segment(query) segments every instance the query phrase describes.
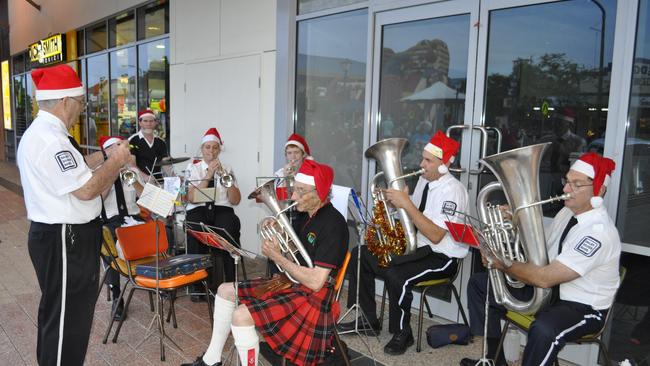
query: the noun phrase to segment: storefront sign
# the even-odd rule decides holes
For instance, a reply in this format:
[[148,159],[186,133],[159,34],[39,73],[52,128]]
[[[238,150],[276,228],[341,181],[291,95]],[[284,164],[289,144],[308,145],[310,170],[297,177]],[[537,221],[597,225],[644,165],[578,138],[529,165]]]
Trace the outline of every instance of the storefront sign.
[[61,34],[57,34],[30,45],[29,50],[30,61],[34,67],[42,66],[65,61],[66,50],[65,49],[65,37]]
[[0,66],[0,76],[2,83],[1,90],[2,88],[2,101],[3,109],[4,129],[12,129],[11,110],[11,101],[9,76],[9,60],[2,62]]
[[650,93],[650,59],[638,58],[634,61],[632,73],[633,73],[632,86],[632,94],[646,94]]

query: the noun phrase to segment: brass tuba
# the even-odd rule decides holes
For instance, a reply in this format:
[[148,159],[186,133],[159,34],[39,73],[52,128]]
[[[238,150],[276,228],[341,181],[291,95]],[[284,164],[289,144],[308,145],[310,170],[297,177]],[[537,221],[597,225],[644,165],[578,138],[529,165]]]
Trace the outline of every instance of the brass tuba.
[[383,178],[388,188],[403,190],[405,186],[405,178],[424,173],[423,169],[407,174],[402,174],[401,163],[401,156],[403,149],[408,145],[408,140],[403,138],[388,138],[374,144],[365,151],[365,157],[375,159],[379,164],[382,170],[374,176],[371,186],[371,192],[374,204],[372,225],[366,232],[365,238],[370,252],[378,258],[379,266],[387,266],[390,259],[390,254],[400,255],[412,253],[416,248],[417,244],[415,227],[404,209],[398,209],[400,221],[396,223],[388,209],[387,203],[382,193],[378,188],[379,179]]
[[[283,209],[281,207],[276,197],[275,190],[275,180],[269,180],[254,190],[248,197],[250,199],[256,199],[264,203],[272,211],[272,216],[268,216],[264,218],[259,222],[260,230],[260,236],[266,240],[272,240],[276,238],[285,257],[288,255],[296,264],[301,265],[297,256],[301,256],[308,267],[313,269],[313,263],[310,257],[291,225],[285,213],[297,204],[297,202]],[[276,264],[279,270],[284,273],[293,283],[300,283],[287,273],[281,267]]]
[[[539,169],[543,153],[551,143],[544,143],[511,150],[483,158],[481,162],[494,173],[498,181],[487,184],[479,193],[477,199],[477,209],[479,218],[484,224],[481,232],[484,243],[494,255],[503,260],[509,261],[530,262],[539,266],[548,265],[548,258],[543,223],[542,204],[570,198],[569,194],[553,197],[540,201],[539,178]],[[489,275],[496,302],[513,311],[530,314],[535,313],[550,301],[550,289],[534,288],[533,297],[528,301],[522,301],[515,298],[508,290],[506,282],[513,287],[520,287],[524,284],[504,274],[500,271],[490,268]],[[493,191],[503,190],[512,212],[512,219],[505,219],[499,207],[486,202],[488,197]]]

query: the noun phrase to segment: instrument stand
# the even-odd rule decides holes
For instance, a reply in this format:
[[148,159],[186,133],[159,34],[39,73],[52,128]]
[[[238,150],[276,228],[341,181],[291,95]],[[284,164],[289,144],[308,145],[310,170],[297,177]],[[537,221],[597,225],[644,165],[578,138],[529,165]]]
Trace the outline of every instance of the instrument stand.
[[[231,252],[230,255],[234,259],[235,275],[233,284],[234,290],[234,297],[235,309],[237,309],[239,305],[238,294],[238,268],[239,262],[241,258],[240,255]],[[234,337],[233,340],[233,344],[230,349],[227,356],[222,364],[227,365],[231,364],[231,360],[234,360],[234,365],[239,365],[239,356],[236,347],[234,343]],[[260,354],[258,353],[257,357],[259,360]]]
[[[156,286],[155,291],[156,295],[155,310],[154,316],[148,326],[146,335],[134,348],[136,349],[154,334],[159,338],[160,342],[161,361],[165,361],[165,349],[164,340],[165,338],[175,346],[179,350],[183,353],[183,349],[170,337],[165,333],[163,317],[163,307],[159,284],[160,279],[159,268],[159,236],[158,215],[152,212],[152,217],[154,220],[156,248]],[[153,330],[154,323],[156,326],[157,332]]]
[[[495,366],[495,361],[487,358],[487,342],[488,320],[489,303],[490,281],[490,277],[488,274],[487,281],[486,293],[485,308],[484,331],[482,349],[482,357],[476,362],[475,366]],[[488,273],[492,268],[492,264],[489,259],[487,269]]]

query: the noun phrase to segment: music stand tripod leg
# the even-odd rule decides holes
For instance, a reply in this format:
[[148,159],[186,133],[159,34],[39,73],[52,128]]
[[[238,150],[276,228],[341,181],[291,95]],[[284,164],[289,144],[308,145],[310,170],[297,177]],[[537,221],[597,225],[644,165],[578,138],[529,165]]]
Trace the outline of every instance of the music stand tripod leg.
[[489,272],[492,268],[490,263],[488,260],[487,274],[488,272],[487,281],[485,307],[484,332],[483,331],[482,357],[476,362],[475,366],[495,366],[495,362],[492,360],[487,358],[487,341],[488,321],[489,301],[490,283],[490,279]]

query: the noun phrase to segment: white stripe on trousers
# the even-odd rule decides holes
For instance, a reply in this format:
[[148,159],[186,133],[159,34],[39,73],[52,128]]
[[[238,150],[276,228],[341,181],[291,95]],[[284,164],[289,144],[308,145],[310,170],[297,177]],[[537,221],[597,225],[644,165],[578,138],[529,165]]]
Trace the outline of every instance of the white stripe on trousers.
[[559,344],[559,340],[567,333],[572,331],[586,324],[588,319],[594,318],[600,321],[601,317],[600,312],[597,314],[589,314],[585,315],[583,320],[559,333],[551,344],[550,348],[546,355],[541,364],[542,365],[546,364],[554,348]]
[[400,330],[404,329],[403,321],[404,321],[405,314],[404,310],[401,306],[403,299],[405,295],[406,289],[408,285],[411,281],[416,279],[430,272],[438,272],[443,271],[454,261],[450,259],[443,267],[436,269],[428,269],[421,273],[406,280],[402,288],[402,292],[399,299],[398,303],[400,306],[401,315],[400,318]]
[[64,328],[65,310],[66,301],[67,279],[67,263],[66,240],[66,231],[67,225],[62,223],[62,231],[61,235],[62,243],[62,278],[61,301],[60,321],[59,328],[59,335],[57,353],[57,366],[61,365],[62,352],[62,348]]

